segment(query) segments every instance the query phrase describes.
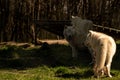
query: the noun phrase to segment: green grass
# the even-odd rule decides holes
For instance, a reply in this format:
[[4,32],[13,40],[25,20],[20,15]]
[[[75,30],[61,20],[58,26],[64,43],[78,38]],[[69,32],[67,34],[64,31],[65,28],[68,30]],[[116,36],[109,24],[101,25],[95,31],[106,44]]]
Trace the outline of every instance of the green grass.
[[67,45],[61,45],[55,44],[49,45],[45,43],[41,46],[37,46],[33,48],[25,48],[13,46],[4,46],[0,48],[0,80],[119,80],[120,78],[120,53],[120,46],[118,43],[117,47],[117,51],[112,63],[111,73],[113,76],[113,78],[109,78],[104,76],[99,79],[94,78],[93,75],[92,69],[92,65],[88,65],[91,61],[90,55],[87,50],[81,51],[81,53],[79,55],[78,59],[72,59],[71,54],[71,48]]

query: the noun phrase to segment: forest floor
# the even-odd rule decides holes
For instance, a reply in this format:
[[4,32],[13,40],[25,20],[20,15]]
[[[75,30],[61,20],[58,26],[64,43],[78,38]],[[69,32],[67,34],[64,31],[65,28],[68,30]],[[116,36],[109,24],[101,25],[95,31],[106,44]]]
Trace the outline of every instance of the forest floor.
[[79,56],[77,59],[73,59],[71,56],[72,53],[71,48],[66,40],[41,40],[39,41],[43,43],[40,45],[36,45],[29,43],[22,43],[8,42],[4,42],[0,43],[0,80],[119,80],[120,78],[120,46],[118,41],[117,44],[117,50],[116,54],[113,59],[111,70],[111,74],[113,75],[113,78],[109,78],[104,76],[98,79],[93,77],[92,67],[92,63],[91,65],[89,64],[91,61],[91,57],[87,49],[80,52]]

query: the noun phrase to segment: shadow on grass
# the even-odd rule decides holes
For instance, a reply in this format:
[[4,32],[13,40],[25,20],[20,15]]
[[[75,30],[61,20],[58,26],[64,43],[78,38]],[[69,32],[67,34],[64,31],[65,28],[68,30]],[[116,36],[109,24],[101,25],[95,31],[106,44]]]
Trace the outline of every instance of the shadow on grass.
[[[40,46],[36,46],[38,47],[28,49],[14,46],[7,46],[3,48],[0,49],[0,68],[13,68],[22,70],[23,69],[37,67],[42,65],[51,66],[49,67],[62,66],[80,66],[84,67],[88,66],[88,65],[91,61],[91,57],[88,51],[88,50],[84,49],[86,50],[81,50],[78,58],[77,59],[73,59],[71,56],[72,52],[70,46],[67,45],[55,44],[48,45],[47,43],[44,43]],[[117,65],[120,65],[119,61],[120,57],[120,54],[117,53],[120,53],[120,45],[117,45],[117,51],[115,56],[113,60],[112,67],[114,69],[119,69],[120,71],[120,67]],[[67,76],[73,75],[73,76],[78,74],[76,73],[74,74],[65,74],[61,75],[64,76],[69,75]],[[77,75],[80,76],[84,76],[82,75]]]
[[[37,67],[43,65],[54,67],[57,66],[73,66],[77,65],[76,66],[85,63],[83,64],[87,63],[86,64],[90,62],[90,56],[87,52],[85,54],[84,51],[81,51],[81,55],[80,53],[78,59],[74,59],[71,57],[72,52],[70,46],[66,45],[58,44],[54,44],[48,45],[47,43],[43,43],[41,46],[37,46],[33,48],[28,49],[20,47],[12,46],[4,46],[4,47],[0,49],[0,68],[9,68],[24,69],[33,67]],[[87,56],[88,54],[89,56]]]
[[56,77],[69,78],[81,79],[82,78],[88,78],[92,76],[93,74],[94,73],[90,70],[86,71],[84,73],[82,72],[70,73],[56,73]]

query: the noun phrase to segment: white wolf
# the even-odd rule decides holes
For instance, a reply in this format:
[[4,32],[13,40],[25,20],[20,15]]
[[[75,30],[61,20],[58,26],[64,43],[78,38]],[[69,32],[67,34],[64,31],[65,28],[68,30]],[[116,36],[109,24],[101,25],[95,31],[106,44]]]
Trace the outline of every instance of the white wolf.
[[75,57],[77,57],[78,51],[78,50],[82,50],[84,47],[84,42],[88,33],[90,29],[92,29],[93,24],[92,21],[87,20],[83,19],[82,19],[79,17],[74,17],[70,20],[72,21],[72,26],[65,26],[63,33],[65,38],[69,43],[72,49],[72,55],[73,59]]
[[93,70],[94,70],[94,74],[96,77],[100,77],[101,75],[105,74],[110,77],[112,77],[110,73],[111,66],[112,60],[113,57],[116,51],[116,44],[113,38],[105,34],[98,32],[97,32],[90,30],[88,35],[87,36],[85,43],[85,45],[88,45],[86,46],[91,47],[94,52],[93,56],[94,54],[95,56],[95,62]]

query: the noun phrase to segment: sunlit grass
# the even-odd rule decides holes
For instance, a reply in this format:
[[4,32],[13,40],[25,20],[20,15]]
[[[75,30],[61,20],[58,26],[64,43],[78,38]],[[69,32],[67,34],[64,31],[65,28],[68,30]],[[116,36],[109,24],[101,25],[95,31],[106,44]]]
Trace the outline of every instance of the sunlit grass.
[[93,73],[92,73],[91,69],[83,68],[75,67],[77,68],[63,67],[63,66],[51,68],[46,66],[40,66],[42,67],[33,68],[25,70],[19,70],[21,71],[13,69],[9,70],[5,69],[7,70],[1,70],[0,73],[0,80],[119,80],[120,78],[120,72],[117,70],[113,70],[110,72],[114,75],[113,78],[109,78],[103,77],[99,79],[97,79],[93,77],[92,76]]

